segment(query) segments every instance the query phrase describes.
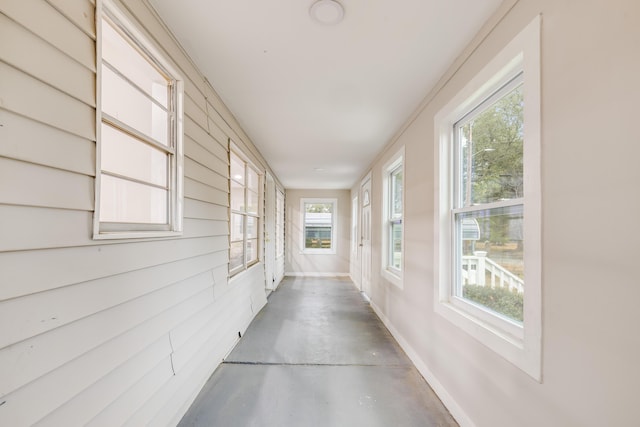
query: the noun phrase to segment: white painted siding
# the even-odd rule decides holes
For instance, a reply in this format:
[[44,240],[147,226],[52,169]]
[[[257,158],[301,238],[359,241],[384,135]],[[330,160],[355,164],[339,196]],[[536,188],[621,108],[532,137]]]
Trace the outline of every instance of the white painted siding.
[[185,79],[184,233],[180,238],[147,240],[97,241],[91,240],[94,203],[95,149],[95,2],[90,0],[0,0],[0,115],[0,425],[176,425],[204,383],[265,303],[263,263],[228,281],[228,139],[234,139],[264,172],[268,166],[218,97],[144,2],[124,0],[124,11],[175,64]]

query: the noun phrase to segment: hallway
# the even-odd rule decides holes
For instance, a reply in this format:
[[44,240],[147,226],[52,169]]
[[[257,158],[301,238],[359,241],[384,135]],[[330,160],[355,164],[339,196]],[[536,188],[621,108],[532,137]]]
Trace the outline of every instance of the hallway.
[[256,317],[239,343],[211,377],[179,425],[184,426],[276,426],[280,427],[387,426],[453,426],[457,425],[439,400],[362,297],[349,279],[329,278],[286,278],[275,293],[269,297],[269,303]]

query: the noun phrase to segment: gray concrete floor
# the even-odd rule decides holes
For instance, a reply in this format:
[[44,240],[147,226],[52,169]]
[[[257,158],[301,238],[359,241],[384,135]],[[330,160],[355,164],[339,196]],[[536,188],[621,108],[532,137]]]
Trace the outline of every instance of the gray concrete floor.
[[178,426],[342,427],[409,426],[458,426],[446,409],[348,278],[286,278],[269,298],[269,303],[256,317],[236,347],[210,378]]

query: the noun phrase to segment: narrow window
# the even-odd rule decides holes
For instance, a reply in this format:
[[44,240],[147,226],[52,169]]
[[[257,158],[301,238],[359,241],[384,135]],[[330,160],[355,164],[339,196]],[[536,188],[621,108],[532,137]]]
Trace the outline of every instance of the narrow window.
[[318,253],[335,254],[336,250],[335,233],[337,205],[337,199],[302,199],[301,203],[303,230],[303,252],[308,253]]
[[443,316],[534,378],[541,379],[541,225],[540,144],[540,63],[539,36],[540,19],[536,18],[468,83],[435,117],[436,159],[435,167],[437,171],[435,241],[435,311]]
[[260,176],[256,168],[233,150],[230,153],[230,200],[231,206],[229,270],[231,276],[243,270],[258,262],[258,234],[260,227],[259,207],[261,206]]
[[402,288],[403,262],[404,230],[403,218],[404,206],[404,165],[403,161],[404,155],[404,147],[388,161],[383,168],[383,260],[382,273],[384,277]]
[[99,41],[100,48],[98,80],[99,91],[96,193],[96,213],[94,223],[94,238],[150,237],[176,234],[182,230],[182,146],[181,111],[182,85],[168,63],[137,30],[122,17],[116,8],[105,2],[100,22]]
[[284,197],[284,193],[278,189],[276,193],[276,258],[280,258],[284,256],[284,244],[285,218]]

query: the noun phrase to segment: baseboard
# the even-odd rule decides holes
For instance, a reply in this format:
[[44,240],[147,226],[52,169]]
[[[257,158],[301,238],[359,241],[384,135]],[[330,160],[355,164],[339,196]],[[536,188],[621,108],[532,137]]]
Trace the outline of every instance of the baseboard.
[[285,272],[284,276],[293,277],[350,277],[350,273],[334,273],[328,272],[330,273],[310,272]]
[[475,427],[475,423],[470,418],[463,410],[437,379],[417,353],[402,336],[380,309],[375,303],[371,302],[371,307],[416,367],[419,372],[431,387],[451,414],[461,427]]

